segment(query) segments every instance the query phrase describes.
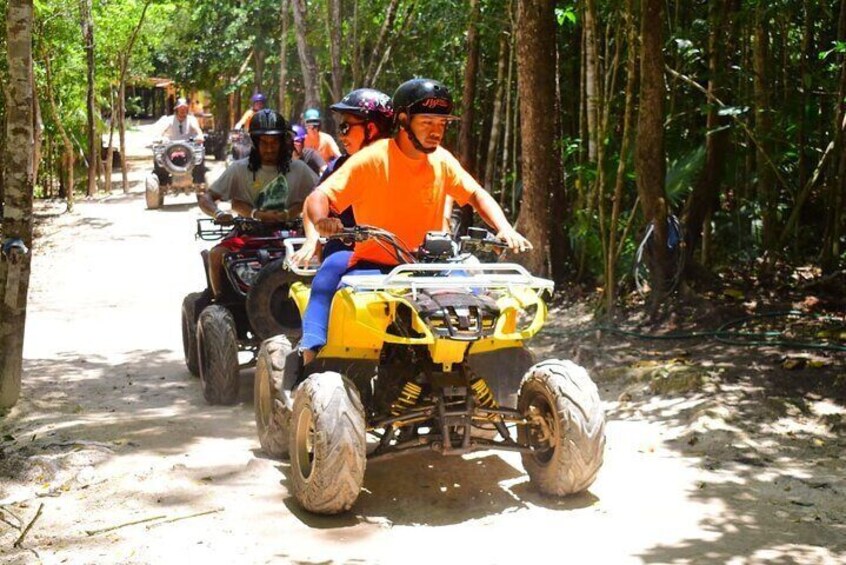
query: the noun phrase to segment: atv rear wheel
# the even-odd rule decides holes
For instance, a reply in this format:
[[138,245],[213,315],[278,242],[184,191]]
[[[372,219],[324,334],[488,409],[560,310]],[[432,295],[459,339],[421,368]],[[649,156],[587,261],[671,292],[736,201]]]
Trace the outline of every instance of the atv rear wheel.
[[280,335],[266,340],[261,346],[257,359],[254,388],[254,407],[257,432],[262,450],[271,457],[279,459],[288,455],[292,408],[291,389],[296,379],[297,360],[290,357],[297,355],[287,337]]
[[352,382],[338,373],[326,372],[312,375],[297,389],[294,400],[290,440],[291,458],[292,490],[295,497],[306,510],[321,514],[335,514],[348,510],[354,503],[359,495],[363,481],[366,462],[365,423],[364,411],[357,389]]
[[522,454],[522,461],[531,481],[545,494],[563,496],[583,492],[593,483],[603,461],[605,438],[605,416],[597,389],[585,369],[568,360],[549,360],[533,366],[524,377],[521,385],[518,407],[522,414],[536,423],[518,428],[520,443],[533,445],[535,452]]
[[208,298],[205,292],[196,292],[189,294],[184,298],[181,311],[183,348],[186,365],[192,375],[199,376],[199,366],[197,346],[197,325],[199,314],[205,307],[208,303]]
[[198,347],[198,362],[203,394],[208,403],[214,405],[220,404],[229,405],[234,404],[237,400],[239,384],[239,371],[237,337],[235,322],[231,312],[222,306],[212,305],[205,308],[200,314],[197,333]]
[[305,279],[286,269],[284,259],[278,259],[263,266],[248,293],[246,301],[246,309],[250,322],[251,327],[259,338],[264,339],[281,334],[286,335],[292,342],[298,340],[302,331],[302,324],[300,314],[296,305],[289,296],[290,284]]

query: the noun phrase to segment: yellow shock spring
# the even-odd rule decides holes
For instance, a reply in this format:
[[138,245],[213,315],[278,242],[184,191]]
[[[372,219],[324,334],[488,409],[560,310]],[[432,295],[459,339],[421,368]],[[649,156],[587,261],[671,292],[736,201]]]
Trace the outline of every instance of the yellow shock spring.
[[[480,407],[489,408],[497,408],[498,404],[491,390],[485,380],[479,377],[475,377],[471,382],[470,385],[477,402]],[[488,416],[488,419],[493,419],[497,416],[492,414]]]
[[391,405],[390,411],[393,416],[399,416],[406,410],[413,407],[416,403],[422,391],[422,387],[411,381],[410,381],[405,383],[405,384],[397,399]]

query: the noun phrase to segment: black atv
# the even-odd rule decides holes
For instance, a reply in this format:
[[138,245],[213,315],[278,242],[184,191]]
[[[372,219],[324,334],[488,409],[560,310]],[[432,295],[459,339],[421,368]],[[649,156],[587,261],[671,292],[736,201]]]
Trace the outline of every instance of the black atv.
[[[188,294],[183,301],[181,316],[184,354],[189,371],[200,378],[204,396],[209,404],[234,404],[238,397],[240,369],[254,366],[258,349],[264,339],[283,334],[294,342],[301,335],[301,321],[299,311],[288,295],[290,283],[308,280],[285,269],[284,262],[286,251],[285,240],[302,236],[302,221],[270,224],[247,218],[235,217],[233,226],[221,225],[211,218],[197,219],[197,237],[206,241],[227,240],[233,248],[224,259],[226,289],[219,300],[214,300],[208,273],[209,251],[204,249],[202,256],[207,285],[205,290]],[[239,362],[239,352],[249,352],[252,358],[246,363]]]

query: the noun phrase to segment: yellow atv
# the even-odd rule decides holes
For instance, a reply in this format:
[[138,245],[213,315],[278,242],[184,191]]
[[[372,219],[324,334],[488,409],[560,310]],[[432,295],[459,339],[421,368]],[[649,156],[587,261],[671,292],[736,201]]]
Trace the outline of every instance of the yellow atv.
[[[491,258],[503,248],[487,231],[472,229],[469,235],[454,241],[448,234],[430,233],[417,253],[409,252],[392,234],[375,228],[357,226],[335,237],[358,241],[374,239],[394,251],[401,264],[386,274],[345,276],[332,302],[327,343],[315,360],[303,369],[298,354],[284,335],[264,340],[258,355],[255,379],[255,414],[260,443],[265,452],[279,458],[290,454],[292,492],[304,509],[325,515],[349,510],[359,496],[367,461],[430,450],[454,456],[477,450],[497,449],[520,452],[531,482],[543,493],[562,496],[582,492],[592,484],[603,461],[605,416],[598,393],[586,370],[568,360],[552,360],[536,363],[524,343],[541,329],[548,312],[543,296],[552,290],[553,282],[533,276],[518,264],[480,262],[479,258]],[[311,290],[305,284],[293,283],[290,294],[303,313]]]

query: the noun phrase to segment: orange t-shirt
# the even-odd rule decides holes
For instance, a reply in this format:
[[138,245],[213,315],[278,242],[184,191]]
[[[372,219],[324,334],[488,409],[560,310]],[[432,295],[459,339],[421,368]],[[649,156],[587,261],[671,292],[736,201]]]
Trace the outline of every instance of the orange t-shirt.
[[319,153],[326,163],[330,163],[334,158],[341,155],[339,147],[331,135],[324,132],[318,132],[318,140],[316,144],[313,138],[307,135],[304,141],[304,147],[313,149]]
[[[451,196],[460,205],[465,205],[476,190],[484,190],[473,177],[462,168],[454,156],[441,147],[423,159],[417,160],[407,157],[392,138],[377,141],[353,155],[333,174],[318,187],[329,199],[334,209],[340,211],[352,205],[357,224],[375,226],[393,233],[412,251],[421,245],[427,232],[442,230],[446,195]],[[396,258],[373,241],[357,243],[350,265],[354,265],[363,260],[386,265],[396,265]]]

